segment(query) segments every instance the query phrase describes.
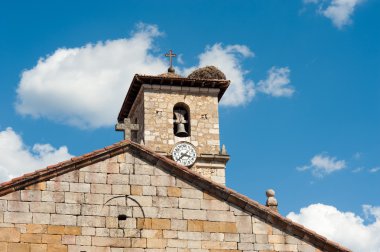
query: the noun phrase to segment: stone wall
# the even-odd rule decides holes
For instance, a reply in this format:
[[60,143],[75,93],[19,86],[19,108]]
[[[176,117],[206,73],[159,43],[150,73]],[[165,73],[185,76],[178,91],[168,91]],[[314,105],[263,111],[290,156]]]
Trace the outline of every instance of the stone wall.
[[318,252],[312,246],[277,229],[272,227],[256,217],[245,212],[200,190],[196,187],[128,153],[103,161],[7,195],[0,198],[0,251],[9,252],[108,252],[144,251],[157,252],[165,251],[189,252],[286,251]]
[[[219,154],[220,149],[219,136],[218,97],[217,99],[218,89],[200,88],[184,88],[172,86],[143,85],[144,95],[144,110],[145,118],[144,122],[145,132],[145,145],[156,151],[170,153],[174,144],[180,141],[186,141],[190,142],[196,147],[199,154]],[[191,137],[176,137],[173,133],[173,107],[178,103],[184,103],[188,105],[190,109],[191,123]]]

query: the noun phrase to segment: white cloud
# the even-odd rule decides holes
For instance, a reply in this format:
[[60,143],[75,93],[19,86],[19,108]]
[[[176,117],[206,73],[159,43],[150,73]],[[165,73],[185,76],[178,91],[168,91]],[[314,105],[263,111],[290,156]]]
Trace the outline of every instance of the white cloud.
[[152,74],[158,74],[166,71],[167,65],[164,57],[156,57],[151,52],[153,45],[153,39],[161,34],[156,26],[139,25],[137,31],[129,38],[89,44],[79,48],[63,48],[56,50],[53,54],[39,60],[35,67],[22,73],[22,77],[17,90],[18,100],[16,106],[17,111],[24,115],[30,115],[37,118],[42,117],[82,128],[94,128],[111,125],[115,122],[116,117],[133,76],[135,73]]
[[367,224],[364,219],[354,213],[340,211],[332,206],[321,204],[313,204],[301,209],[299,213],[290,212],[287,217],[298,223],[299,223],[336,242],[356,252],[380,252],[380,231],[380,207],[375,207],[368,205],[363,205],[363,211],[368,221],[371,217],[373,219],[371,223]]
[[379,171],[380,171],[380,167],[376,167],[372,168],[368,171],[371,173],[375,173]]
[[312,170],[313,175],[318,177],[322,177],[333,172],[338,171],[346,167],[346,162],[343,160],[337,160],[337,158],[328,156],[325,154],[319,154],[314,156],[311,160],[309,165],[301,166],[302,167],[297,167],[297,170],[301,171]]
[[[154,40],[162,34],[157,26],[140,24],[137,30],[128,38],[90,44],[76,48],[59,48],[52,54],[40,59],[34,67],[23,72],[17,91],[16,109],[18,113],[36,118],[44,118],[84,129],[110,126],[114,124],[118,113],[133,76],[137,73],[154,75],[166,72],[168,65],[167,59],[160,53],[156,55],[152,52],[157,50],[154,45]],[[254,82],[246,77],[248,71],[243,68],[242,61],[255,55],[246,45],[224,45],[218,43],[208,47],[198,56],[199,62],[196,66],[179,68],[178,71],[185,76],[198,67],[214,65],[221,69],[232,82],[220,104],[227,106],[237,106],[246,104],[252,100],[256,92]],[[289,96],[294,90],[284,86],[289,83],[289,69],[272,67],[268,74],[268,80],[260,81],[263,92],[277,96]],[[183,56],[179,54],[179,64],[184,63]]]
[[290,74],[290,69],[287,67],[283,67],[279,68],[275,67],[272,67],[268,72],[268,76],[266,80],[263,80],[259,81],[258,86],[258,90],[266,94],[276,97],[282,97],[280,96],[288,97],[292,96],[294,92],[294,88],[293,87],[288,85],[290,82],[289,76]]
[[71,158],[72,156],[68,151],[67,146],[62,146],[57,149],[49,144],[36,144],[31,148],[30,148],[24,144],[20,136],[14,132],[12,128],[8,128],[5,130],[0,132],[0,181],[5,181],[21,175],[62,161]]
[[245,104],[252,100],[255,94],[254,86],[254,82],[246,78],[247,71],[244,70],[242,66],[242,59],[255,56],[254,54],[246,45],[230,45],[224,46],[218,43],[211,46],[207,46],[204,52],[199,55],[199,64],[193,67],[187,68],[183,70],[184,75],[187,75],[197,68],[212,65],[216,66],[231,80],[231,84],[221,101],[221,104],[227,106],[237,106]]
[[304,0],[304,4],[318,4],[318,10],[317,12],[330,19],[336,27],[340,29],[347,25],[348,25],[352,22],[351,17],[356,7],[365,0],[331,0],[327,1],[319,0]]

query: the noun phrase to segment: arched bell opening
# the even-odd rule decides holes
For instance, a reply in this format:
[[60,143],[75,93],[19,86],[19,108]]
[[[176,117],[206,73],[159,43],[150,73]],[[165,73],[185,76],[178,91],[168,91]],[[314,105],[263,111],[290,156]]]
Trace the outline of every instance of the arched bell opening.
[[191,135],[190,118],[190,109],[188,105],[184,103],[177,103],[173,108],[173,132],[175,136],[180,137],[187,137]]

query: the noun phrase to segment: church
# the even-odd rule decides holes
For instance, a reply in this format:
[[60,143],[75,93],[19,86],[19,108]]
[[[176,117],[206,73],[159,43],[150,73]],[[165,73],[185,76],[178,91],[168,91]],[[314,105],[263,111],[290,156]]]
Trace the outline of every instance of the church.
[[[350,250],[282,216],[277,210],[277,203],[273,190],[267,190],[267,203],[263,205],[225,186],[225,171],[229,156],[225,147],[220,145],[218,104],[230,83],[221,71],[211,66],[197,69],[187,77],[177,76],[171,62],[168,72],[157,76],[135,74],[117,117],[115,130],[124,132],[124,140],[103,148],[13,179],[0,185],[0,252],[203,252],[346,252]],[[169,50],[170,63],[174,54]]]

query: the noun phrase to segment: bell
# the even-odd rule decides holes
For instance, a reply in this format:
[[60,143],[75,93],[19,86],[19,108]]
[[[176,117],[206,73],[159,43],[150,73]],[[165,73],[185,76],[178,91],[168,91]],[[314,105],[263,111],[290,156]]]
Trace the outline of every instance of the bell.
[[177,126],[176,136],[181,137],[187,137],[188,135],[187,131],[185,129],[185,125],[182,123],[178,123]]

